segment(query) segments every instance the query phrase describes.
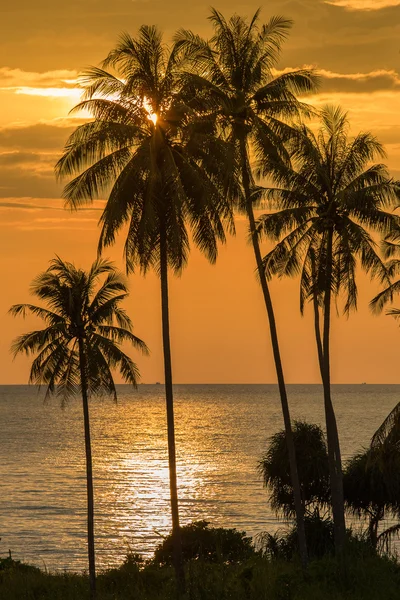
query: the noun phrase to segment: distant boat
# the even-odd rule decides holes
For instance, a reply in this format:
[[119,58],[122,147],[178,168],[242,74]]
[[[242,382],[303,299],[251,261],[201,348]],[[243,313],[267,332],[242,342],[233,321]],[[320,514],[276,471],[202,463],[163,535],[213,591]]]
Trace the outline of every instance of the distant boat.
[[160,385],[160,382],[158,381],[157,380],[156,385]]

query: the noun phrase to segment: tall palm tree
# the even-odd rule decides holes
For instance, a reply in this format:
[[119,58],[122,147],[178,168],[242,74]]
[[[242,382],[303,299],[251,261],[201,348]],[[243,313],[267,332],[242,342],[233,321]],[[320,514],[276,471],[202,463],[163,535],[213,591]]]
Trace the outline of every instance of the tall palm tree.
[[87,534],[91,599],[96,597],[95,549],[94,544],[94,507],[91,442],[88,398],[104,393],[111,395],[116,400],[117,394],[111,370],[118,369],[124,381],[136,387],[139,376],[137,366],[121,349],[121,344],[127,342],[144,353],[148,353],[146,345],[132,333],[132,321],[120,305],[128,295],[125,281],[110,262],[100,259],[95,261],[88,272],[81,270],[57,257],[51,261],[48,269],[34,280],[31,287],[32,294],[46,302],[47,308],[29,304],[18,304],[11,307],[10,313],[14,316],[31,314],[42,319],[46,325],[44,329],[28,332],[15,339],[12,346],[14,356],[20,353],[35,356],[31,367],[29,383],[47,386],[46,396],[56,394],[64,400],[73,395],[81,394],[83,406],[87,486]]
[[[317,134],[303,125],[298,128],[298,136],[292,138],[290,150],[293,167],[277,163],[273,168],[273,177],[277,188],[266,188],[266,194],[276,212],[260,216],[257,225],[259,230],[279,243],[263,259],[267,274],[293,275],[300,274],[301,288],[301,308],[307,300],[313,301],[316,333],[323,386],[336,548],[341,551],[345,538],[345,528],[341,458],[336,419],[331,396],[330,373],[330,337],[332,297],[344,296],[344,313],[357,307],[356,262],[368,273],[383,282],[388,280],[388,271],[378,252],[377,245],[371,234],[385,234],[389,231],[399,229],[400,223],[399,217],[383,209],[392,207],[400,192],[400,186],[391,179],[384,164],[369,164],[377,157],[385,157],[383,146],[369,133],[361,133],[352,139],[348,136],[348,117],[340,108],[326,107],[321,112],[322,127]],[[323,314],[322,334],[319,328],[319,311],[321,307]]]
[[232,150],[231,178],[226,183],[226,188],[237,209],[246,214],[259,278],[269,321],[269,328],[288,445],[302,559],[305,565],[307,558],[300,492],[288,403],[273,307],[267,280],[262,264],[262,257],[255,223],[254,208],[259,197],[251,162],[253,155],[267,162],[288,159],[283,142],[292,136],[293,130],[288,124],[288,120],[311,112],[310,108],[296,99],[296,94],[312,91],[316,88],[317,78],[312,71],[305,69],[274,74],[283,43],[291,26],[291,21],[280,17],[273,17],[265,24],[259,25],[259,9],[248,23],[245,18],[235,15],[227,21],[221,13],[212,8],[210,18],[215,33],[209,42],[186,30],[180,30],[175,38],[179,50],[185,58],[191,62],[192,67],[186,74],[187,84],[196,92],[193,106],[200,111],[208,110],[215,120],[221,136],[229,142]]
[[102,226],[99,249],[113,243],[118,232],[127,224],[125,251],[127,271],[132,272],[137,266],[144,274],[152,266],[159,275],[161,283],[162,332],[163,341],[172,526],[175,543],[175,567],[180,590],[184,584],[180,548],[178,498],[176,466],[173,395],[168,300],[168,269],[179,275],[188,260],[190,228],[193,241],[213,263],[217,256],[217,240],[225,240],[224,221],[231,223],[230,209],[220,191],[220,182],[225,172],[225,144],[214,136],[214,123],[206,118],[199,119],[194,110],[185,103],[177,50],[166,46],[159,31],[154,27],[142,26],[136,39],[124,33],[119,43],[109,54],[100,68],[92,68],[84,75],[85,98],[75,109],[88,111],[95,119],[77,128],[68,141],[63,156],[55,167],[59,177],[77,176],[65,186],[66,206],[76,208],[106,193],[108,198],[101,220]]

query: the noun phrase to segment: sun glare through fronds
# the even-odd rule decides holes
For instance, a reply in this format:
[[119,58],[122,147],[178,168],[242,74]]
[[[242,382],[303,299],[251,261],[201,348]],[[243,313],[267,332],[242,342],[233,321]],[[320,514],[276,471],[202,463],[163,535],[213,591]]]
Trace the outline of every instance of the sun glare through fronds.
[[155,126],[157,122],[157,114],[153,113],[152,113],[148,115],[148,119],[152,121],[154,125]]
[[156,125],[158,117],[156,113],[154,112],[152,107],[151,104],[147,98],[144,98],[143,103],[143,105],[145,109],[148,114],[147,118],[153,122],[154,126]]

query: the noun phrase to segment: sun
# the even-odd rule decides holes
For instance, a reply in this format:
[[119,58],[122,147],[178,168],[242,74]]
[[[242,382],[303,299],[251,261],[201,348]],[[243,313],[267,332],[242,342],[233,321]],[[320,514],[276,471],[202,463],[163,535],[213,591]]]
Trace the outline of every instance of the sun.
[[157,114],[153,113],[150,113],[147,118],[153,122],[154,126],[156,126],[157,120],[158,119]]
[[148,114],[147,118],[153,122],[154,126],[156,126],[157,121],[158,117],[156,113],[154,112],[152,107],[151,104],[147,98],[145,98],[143,102],[143,105],[145,109]]

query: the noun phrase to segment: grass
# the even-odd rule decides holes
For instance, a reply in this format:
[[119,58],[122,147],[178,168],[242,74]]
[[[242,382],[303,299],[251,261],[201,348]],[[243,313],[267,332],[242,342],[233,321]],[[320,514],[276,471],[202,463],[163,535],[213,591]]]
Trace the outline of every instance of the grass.
[[[272,561],[260,556],[256,556],[244,562],[232,565],[223,563],[212,564],[197,560],[189,562],[186,567],[187,592],[184,600],[398,600],[400,596],[400,565],[391,559],[361,552],[357,555],[351,556],[343,566],[334,557],[326,557],[312,562],[305,577],[296,561]],[[7,559],[0,562],[0,600],[85,600],[89,599],[87,575],[45,573],[33,567]],[[98,575],[98,600],[175,600],[175,588],[172,568],[147,565],[141,568],[136,561],[128,559],[120,568],[107,571]]]

